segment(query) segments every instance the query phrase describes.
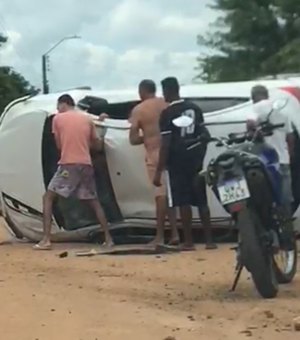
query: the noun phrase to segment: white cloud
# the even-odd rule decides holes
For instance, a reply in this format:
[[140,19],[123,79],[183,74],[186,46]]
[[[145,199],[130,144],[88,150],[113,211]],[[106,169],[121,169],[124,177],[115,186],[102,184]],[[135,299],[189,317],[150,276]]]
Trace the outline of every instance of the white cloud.
[[19,32],[11,31],[6,31],[4,35],[8,38],[8,42],[0,49],[0,65],[9,66],[16,63],[20,61],[20,58],[17,53],[17,49],[16,49],[21,39],[21,35]]
[[175,34],[175,33],[194,34],[200,30],[204,26],[204,22],[200,20],[198,19],[200,18],[187,18],[180,16],[167,16],[163,18],[159,24],[159,27],[162,29],[167,31],[167,32]]
[[148,69],[150,65],[152,66],[155,61],[156,58],[160,51],[153,49],[139,48],[141,49],[134,49],[126,51],[125,53],[119,56],[118,64],[119,64],[120,71],[131,71],[135,68],[137,72],[144,72]]
[[156,6],[151,5],[151,2],[136,0],[123,0],[114,8],[109,19],[109,28],[112,34],[117,35],[124,34],[144,34],[150,31],[148,28],[153,26],[153,20],[160,16],[161,14]]
[[86,54],[86,58],[85,60],[89,69],[94,72],[105,72],[107,69],[116,58],[116,54],[114,50],[106,46],[103,46],[95,45],[91,43],[87,43],[83,48],[83,50]]
[[27,0],[25,6],[22,0],[2,0],[0,6],[1,13],[5,16],[5,29],[10,31],[9,43],[0,51],[0,64],[8,63],[19,71],[34,84],[40,86],[41,78],[41,55],[62,37],[74,34],[82,35],[82,40],[70,41],[64,43],[51,53],[49,78],[50,88],[54,90],[83,85],[88,85],[101,88],[120,88],[135,86],[143,78],[152,78],[158,81],[164,76],[175,75],[183,82],[189,82],[195,75],[196,58],[199,52],[196,42],[196,36],[208,27],[208,23],[214,19],[215,13],[205,7],[211,0],[171,0],[93,0],[79,2],[75,0],[53,0],[47,4],[38,0]]

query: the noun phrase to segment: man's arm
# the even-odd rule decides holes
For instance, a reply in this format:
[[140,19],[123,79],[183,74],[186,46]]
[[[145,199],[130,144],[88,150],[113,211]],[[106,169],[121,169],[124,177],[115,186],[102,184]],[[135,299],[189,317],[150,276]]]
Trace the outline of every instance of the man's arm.
[[91,119],[91,149],[94,151],[103,151],[104,149],[104,139],[101,138],[101,140],[97,135],[96,128],[94,123]]
[[157,169],[157,172],[161,173],[165,170],[168,157],[169,153],[170,144],[171,140],[171,133],[169,133],[161,136],[161,143],[159,153],[159,157]]
[[129,120],[131,124],[131,126],[129,136],[130,144],[133,145],[140,145],[144,143],[143,135],[142,137],[140,134],[140,130],[141,130],[140,126],[139,115],[139,111],[135,109],[132,110],[131,116]]
[[293,125],[289,117],[287,117],[286,127],[287,129],[286,137],[286,141],[287,143],[290,156],[290,158],[291,160],[294,156],[295,146],[295,139]]
[[290,158],[291,159],[295,158],[294,157],[295,138],[294,135],[293,126],[291,121],[288,116],[286,120],[286,140],[288,147]]
[[294,134],[292,133],[293,134],[288,134],[287,137],[288,150],[289,150],[290,159],[293,159],[294,158],[294,154],[295,140]]
[[160,118],[160,122],[161,140],[159,154],[159,158],[157,167],[156,172],[153,183],[156,186],[161,186],[161,177],[162,173],[165,169],[167,164],[167,159],[168,159],[171,141],[172,131],[172,127],[170,126],[170,122],[168,114],[166,111],[163,111]]
[[53,118],[52,123],[52,132],[54,136],[55,141],[57,149],[60,150],[61,150],[61,143],[60,138],[59,131],[57,123],[57,118],[56,114]]

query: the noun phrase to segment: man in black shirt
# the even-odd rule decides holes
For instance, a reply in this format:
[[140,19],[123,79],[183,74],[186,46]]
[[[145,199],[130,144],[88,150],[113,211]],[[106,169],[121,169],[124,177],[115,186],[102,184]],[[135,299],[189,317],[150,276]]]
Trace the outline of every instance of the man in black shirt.
[[[192,250],[194,247],[192,236],[192,211],[191,206],[198,206],[200,217],[204,226],[206,239],[206,249],[215,249],[216,245],[212,241],[212,236],[210,220],[210,213],[207,201],[205,178],[197,175],[202,169],[207,146],[195,141],[201,134],[208,131],[200,124],[204,121],[201,109],[195,104],[189,101],[180,99],[179,92],[179,85],[176,78],[171,77],[163,80],[162,85],[164,96],[169,105],[162,113],[160,119],[161,138],[162,137],[159,162],[154,180],[154,185],[161,186],[161,174],[165,169],[167,174],[168,195],[170,207],[179,207],[184,231],[185,242],[184,247],[185,250]],[[191,125],[185,128],[176,127],[172,120],[182,116],[189,116],[194,121]]]

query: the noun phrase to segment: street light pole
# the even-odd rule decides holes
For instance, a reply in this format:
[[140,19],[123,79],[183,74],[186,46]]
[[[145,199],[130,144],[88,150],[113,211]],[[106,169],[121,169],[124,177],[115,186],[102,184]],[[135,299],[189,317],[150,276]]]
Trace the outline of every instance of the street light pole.
[[62,43],[67,40],[76,39],[80,39],[80,37],[76,35],[72,36],[69,36],[65,37],[60,40],[45,53],[42,56],[42,76],[43,88],[43,92],[44,94],[48,94],[49,92],[49,84],[47,76],[47,63],[49,54]]
[[43,92],[44,94],[48,94],[49,92],[49,85],[47,77],[47,55],[43,54],[45,55],[42,55],[42,74],[43,88]]

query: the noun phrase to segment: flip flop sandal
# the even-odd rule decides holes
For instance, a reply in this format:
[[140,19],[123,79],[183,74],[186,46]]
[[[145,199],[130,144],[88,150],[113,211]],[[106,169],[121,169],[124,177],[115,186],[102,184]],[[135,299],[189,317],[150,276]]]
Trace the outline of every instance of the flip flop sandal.
[[46,245],[48,246],[44,245],[44,246],[39,244],[35,244],[33,247],[34,250],[42,250],[47,251],[45,250],[50,250],[52,249],[51,245]]
[[217,245],[215,244],[209,244],[205,246],[205,249],[208,250],[213,250],[218,249]]

